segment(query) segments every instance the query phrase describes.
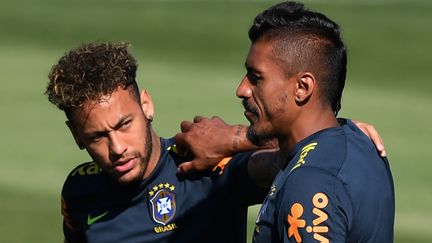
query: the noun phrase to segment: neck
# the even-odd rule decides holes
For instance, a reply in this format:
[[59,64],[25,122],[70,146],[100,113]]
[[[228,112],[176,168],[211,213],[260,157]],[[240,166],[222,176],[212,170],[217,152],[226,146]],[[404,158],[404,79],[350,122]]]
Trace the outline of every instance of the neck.
[[143,177],[143,179],[147,178],[154,170],[160,158],[161,152],[161,144],[159,136],[154,132],[153,128],[151,128],[152,142],[152,150],[149,159],[148,165]]
[[280,148],[282,153],[287,154],[290,152],[297,143],[317,132],[325,129],[339,126],[338,122],[332,111],[330,110],[324,112],[322,111],[313,111],[306,114],[301,114],[295,121],[291,122],[289,126],[277,136]]

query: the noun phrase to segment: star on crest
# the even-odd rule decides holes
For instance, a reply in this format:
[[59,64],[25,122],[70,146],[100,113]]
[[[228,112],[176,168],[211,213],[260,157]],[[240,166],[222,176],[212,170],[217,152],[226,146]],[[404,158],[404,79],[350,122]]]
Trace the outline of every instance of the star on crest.
[[157,185],[155,185],[148,191],[150,192],[148,192],[151,197],[155,195],[158,191],[162,189],[166,189],[172,191],[173,191],[175,190],[175,186],[168,183],[161,183]]

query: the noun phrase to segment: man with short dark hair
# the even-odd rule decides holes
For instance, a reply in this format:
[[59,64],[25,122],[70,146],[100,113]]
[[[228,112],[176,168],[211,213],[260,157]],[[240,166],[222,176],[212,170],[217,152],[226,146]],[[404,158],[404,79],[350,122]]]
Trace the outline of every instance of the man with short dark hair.
[[[249,173],[261,175],[268,173],[273,175],[274,168],[281,168],[274,180],[257,218],[253,241],[257,243],[266,242],[392,242],[394,222],[394,190],[392,177],[387,159],[379,156],[371,141],[349,120],[337,120],[336,115],[341,107],[341,97],[345,82],[347,59],[346,48],[341,36],[339,26],[323,14],[306,9],[303,4],[292,2],[283,2],[267,9],[256,17],[249,31],[249,36],[252,43],[246,61],[247,72],[237,90],[237,96],[242,99],[246,117],[250,123],[247,134],[249,139],[258,145],[263,144],[270,139],[277,139],[280,151],[274,152],[267,152],[267,156],[273,154],[274,166],[257,166]],[[183,164],[184,170],[189,170],[202,160],[213,160],[218,156],[207,156],[215,146],[221,152],[224,142],[217,143],[200,137],[204,132],[209,138],[217,134],[222,138],[221,132],[226,128],[215,130],[213,124],[220,124],[219,120],[201,118],[192,123],[183,121],[182,132],[177,135],[177,143],[191,150],[195,156],[193,161]],[[253,163],[265,157],[261,153],[251,157]],[[241,150],[228,150],[231,153]]]
[[289,161],[276,177],[257,218],[253,242],[393,242],[394,206],[394,191],[392,178],[387,159],[379,156],[370,140],[355,126],[349,121],[345,124],[340,125],[335,116],[339,110],[342,92],[345,83],[347,59],[345,46],[341,38],[339,26],[323,14],[306,9],[302,4],[294,2],[284,2],[271,7],[257,16],[248,33],[252,43],[246,62],[247,73],[237,90],[237,96],[243,99],[246,117],[251,123],[248,134],[252,140],[258,142],[268,138],[278,138],[280,150]]

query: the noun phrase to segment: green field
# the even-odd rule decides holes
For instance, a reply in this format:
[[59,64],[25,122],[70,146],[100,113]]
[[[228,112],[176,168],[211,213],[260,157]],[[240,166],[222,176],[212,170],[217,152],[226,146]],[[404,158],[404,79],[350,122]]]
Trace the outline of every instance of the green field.
[[[59,196],[62,184],[68,172],[79,163],[88,159],[87,155],[77,149],[64,123],[65,117],[51,105],[43,94],[50,68],[64,52],[84,42],[100,40],[126,41],[132,43],[132,50],[139,62],[139,84],[151,92],[156,108],[154,127],[163,136],[173,135],[178,129],[180,120],[190,119],[196,114],[221,116],[230,122],[245,122],[239,100],[235,96],[235,89],[244,74],[244,61],[249,45],[247,30],[254,16],[276,1],[222,0],[218,1],[144,0],[63,1],[57,0],[0,0],[0,73],[1,77],[0,102],[1,165],[0,176],[0,242],[61,242],[62,238]],[[432,242],[432,228],[429,220],[432,216],[432,181],[428,175],[432,168],[432,157],[428,151],[429,137],[432,133],[432,81],[428,72],[432,61],[432,1],[379,1],[329,0],[305,2],[308,6],[324,12],[341,24],[349,50],[349,71],[341,115],[366,121],[376,125],[385,140],[396,187],[396,242]],[[257,208],[251,209],[250,224],[252,229]]]

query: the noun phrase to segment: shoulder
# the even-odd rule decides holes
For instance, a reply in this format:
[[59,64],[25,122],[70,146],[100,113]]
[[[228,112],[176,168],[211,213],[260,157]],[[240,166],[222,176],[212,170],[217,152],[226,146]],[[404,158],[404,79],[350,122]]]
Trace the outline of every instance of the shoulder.
[[344,164],[339,173],[339,177],[348,183],[351,183],[360,189],[365,188],[361,191],[371,191],[372,187],[377,188],[388,187],[392,180],[390,169],[387,159],[380,156],[379,155],[374,144],[357,126],[350,121],[347,121],[347,124],[342,127],[344,129],[346,142],[346,154]]
[[309,137],[307,143],[303,143],[296,154],[293,158],[293,169],[300,167],[318,167],[328,171],[334,175],[338,175],[342,169],[348,166],[353,166],[355,167],[365,165],[375,167],[380,165],[379,160],[381,160],[371,140],[354,124],[349,120],[343,120],[346,122],[342,126],[323,130]]
[[247,164],[250,158],[253,153],[254,152],[242,152],[244,153],[239,153],[234,155],[230,160],[230,163],[228,163],[234,167],[239,166],[242,164]]
[[65,199],[71,199],[69,198],[79,197],[81,194],[84,195],[90,192],[99,190],[99,187],[104,184],[103,181],[105,180],[106,176],[100,167],[94,162],[87,162],[78,166],[71,171],[65,181],[63,186],[62,195]]
[[231,158],[222,160],[218,166],[219,168],[223,170],[223,174],[234,174],[237,176],[231,176],[229,177],[243,176],[247,175],[248,169],[248,164],[252,154],[252,152],[246,152],[244,153],[239,153],[232,156]]
[[347,145],[353,147],[358,147],[356,148],[366,154],[372,151],[374,156],[378,155],[377,151],[376,153],[376,148],[371,139],[364,134],[364,132],[359,129],[352,121],[348,120],[347,120],[345,125],[342,126],[344,133],[346,137]]
[[77,178],[85,176],[90,176],[97,175],[102,172],[102,169],[94,162],[87,162],[82,164],[81,164],[75,168],[69,173],[68,178],[68,179]]
[[337,174],[345,159],[347,150],[346,141],[343,130],[339,128],[335,128],[328,131],[324,132],[309,138],[311,140],[306,143],[304,143],[298,148],[297,152],[292,159],[289,166],[290,170],[295,170],[301,167],[307,167],[320,168],[333,174]]

